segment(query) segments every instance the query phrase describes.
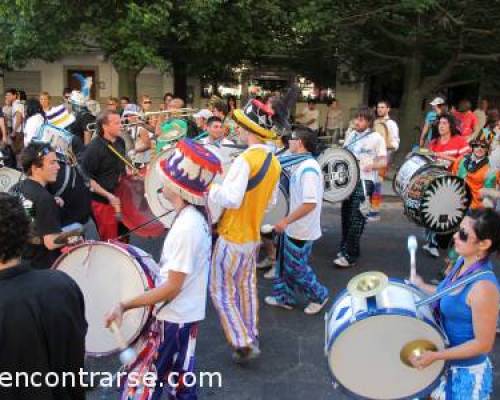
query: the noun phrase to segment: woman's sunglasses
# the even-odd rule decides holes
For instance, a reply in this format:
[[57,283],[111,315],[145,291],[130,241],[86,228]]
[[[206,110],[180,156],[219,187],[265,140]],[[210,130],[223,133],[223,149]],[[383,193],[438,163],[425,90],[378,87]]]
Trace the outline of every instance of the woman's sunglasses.
[[469,238],[469,234],[462,228],[458,231],[458,236],[459,240],[463,242],[467,242]]

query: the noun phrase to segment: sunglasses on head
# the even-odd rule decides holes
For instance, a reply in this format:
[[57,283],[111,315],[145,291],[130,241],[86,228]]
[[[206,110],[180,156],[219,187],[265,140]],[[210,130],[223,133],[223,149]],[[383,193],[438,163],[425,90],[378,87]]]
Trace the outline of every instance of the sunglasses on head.
[[44,146],[38,151],[37,156],[39,158],[41,158],[47,155],[53,151],[51,147],[49,146]]

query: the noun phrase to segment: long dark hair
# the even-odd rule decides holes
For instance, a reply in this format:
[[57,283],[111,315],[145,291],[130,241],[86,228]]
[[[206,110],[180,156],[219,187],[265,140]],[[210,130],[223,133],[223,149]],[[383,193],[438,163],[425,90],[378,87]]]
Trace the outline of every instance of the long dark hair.
[[432,127],[432,139],[436,139],[439,138],[439,123],[441,119],[445,119],[448,121],[450,128],[451,136],[455,136],[460,135],[460,130],[458,129],[457,122],[454,116],[450,113],[444,113],[440,115],[438,115],[438,116]]
[[480,240],[491,240],[492,244],[488,251],[488,255],[492,254],[500,250],[500,215],[492,209],[488,208],[486,209],[481,209],[471,210],[467,216],[473,220],[473,224],[472,227],[479,241]]
[[29,99],[26,103],[26,119],[37,114],[41,114],[45,121],[46,117],[46,116],[44,111],[39,100],[37,99]]

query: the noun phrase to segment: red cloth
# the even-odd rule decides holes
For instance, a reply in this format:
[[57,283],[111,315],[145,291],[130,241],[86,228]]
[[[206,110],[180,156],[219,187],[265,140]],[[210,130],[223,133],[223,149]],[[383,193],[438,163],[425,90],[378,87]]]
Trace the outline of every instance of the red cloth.
[[430,150],[436,153],[446,153],[446,155],[453,157],[458,157],[470,151],[470,149],[466,139],[464,136],[457,135],[455,136],[451,136],[449,141],[446,143],[441,143],[440,138],[437,138],[431,141],[429,145]]
[[474,129],[478,123],[477,117],[475,115],[472,111],[468,111],[464,113],[456,111],[453,114],[454,116],[459,122],[458,126],[461,132],[462,136],[466,137],[473,133]]
[[116,214],[114,209],[112,205],[94,201],[92,201],[91,205],[94,218],[100,238],[100,240],[105,241],[112,239],[116,239],[118,235],[118,222],[116,218]]

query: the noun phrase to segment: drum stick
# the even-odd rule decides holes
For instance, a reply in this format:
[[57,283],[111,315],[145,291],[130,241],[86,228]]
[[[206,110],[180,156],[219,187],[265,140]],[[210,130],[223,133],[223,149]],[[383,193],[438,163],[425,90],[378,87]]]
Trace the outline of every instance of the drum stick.
[[410,253],[410,282],[414,282],[416,278],[416,251],[418,247],[417,238],[413,235],[412,235],[408,237],[408,242],[407,246]]
[[129,364],[134,361],[137,356],[136,352],[132,348],[128,347],[126,342],[118,326],[114,320],[110,325],[109,328],[113,334],[118,345],[121,351],[119,357],[121,364]]

